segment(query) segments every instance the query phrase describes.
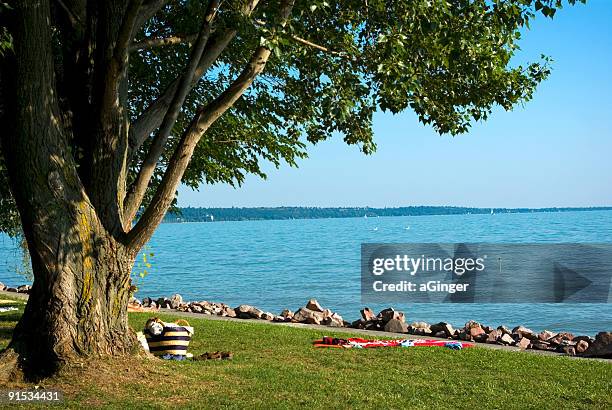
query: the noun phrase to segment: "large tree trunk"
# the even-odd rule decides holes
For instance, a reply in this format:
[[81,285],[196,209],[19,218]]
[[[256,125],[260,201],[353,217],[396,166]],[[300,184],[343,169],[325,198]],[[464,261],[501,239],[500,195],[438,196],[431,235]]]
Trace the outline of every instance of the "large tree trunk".
[[[0,359],[0,373],[9,374],[17,362],[29,377],[43,376],[53,373],[63,363],[82,355],[123,354],[135,347],[135,339],[127,324],[127,308],[130,272],[137,250],[124,245],[121,232],[113,231],[104,222],[114,211],[105,206],[99,212],[82,183],[70,146],[72,135],[66,115],[60,110],[56,94],[51,37],[49,23],[49,1],[18,1],[16,9],[20,16],[14,27],[14,61],[5,64],[3,71],[10,78],[2,77],[2,96],[12,103],[0,118],[2,150],[6,160],[12,192],[19,210],[23,229],[31,256],[34,275],[33,288],[23,315],[15,330],[12,342]],[[110,151],[105,154],[107,161],[114,162],[113,156],[122,154]],[[92,181],[102,187],[113,181]],[[82,138],[92,137],[87,135],[77,135]]]
[[48,249],[36,249],[36,244],[29,240],[35,281],[24,314],[15,329],[10,347],[19,357],[19,367],[30,377],[46,376],[56,371],[58,367],[76,357],[103,354],[122,354],[130,352],[135,345],[135,338],[127,323],[127,304],[129,296],[129,274],[133,259],[116,243],[88,225],[85,219],[73,227],[79,239],[78,243],[64,240],[62,234],[58,235],[57,261],[44,260],[48,257]]

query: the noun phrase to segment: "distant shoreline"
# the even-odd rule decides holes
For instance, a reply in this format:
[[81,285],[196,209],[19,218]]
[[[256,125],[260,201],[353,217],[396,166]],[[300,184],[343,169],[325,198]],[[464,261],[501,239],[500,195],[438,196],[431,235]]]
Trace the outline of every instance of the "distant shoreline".
[[435,216],[452,215],[520,213],[578,212],[599,211],[611,211],[612,207],[560,207],[538,208],[481,208],[442,206],[412,206],[408,207],[383,208],[361,207],[258,207],[224,208],[195,208],[191,207],[179,208],[178,213],[168,213],[162,222],[166,223],[241,221],[281,220],[302,219],[354,218],[359,217],[364,218],[402,216]]

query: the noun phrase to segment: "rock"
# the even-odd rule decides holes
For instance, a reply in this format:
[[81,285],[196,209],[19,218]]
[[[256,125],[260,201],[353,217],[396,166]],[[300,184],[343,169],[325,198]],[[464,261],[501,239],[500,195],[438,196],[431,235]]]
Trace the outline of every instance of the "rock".
[[221,314],[221,316],[230,317],[235,317],[237,316],[235,310],[229,307],[230,306],[225,306],[222,311]]
[[503,335],[498,339],[498,343],[504,345],[514,345],[515,343],[514,339],[507,333],[503,333]]
[[390,320],[385,324],[384,329],[386,332],[401,333],[407,333],[408,329],[408,328],[405,322],[404,322],[399,319],[394,318]]
[[181,295],[179,294],[175,294],[171,297],[170,301],[170,304],[172,309],[177,309],[182,303],[183,305],[183,299]]
[[243,319],[260,319],[264,312],[257,308],[250,305],[243,304],[234,309],[236,317]]
[[294,315],[294,314],[291,310],[287,309],[285,309],[281,312],[280,316],[285,319],[288,320],[292,319]]
[[576,354],[576,349],[575,347],[570,345],[571,346],[564,346],[562,350],[562,352],[570,356],[575,356]]
[[446,332],[442,331],[440,331],[433,334],[434,337],[439,338],[447,338]]
[[430,328],[433,333],[438,333],[441,331],[445,332],[445,337],[453,337],[455,331],[451,325],[447,323],[443,322],[439,322],[439,323],[431,325]]
[[317,312],[323,312],[323,308],[320,306],[319,302],[315,299],[310,299],[307,303],[305,307],[310,310]]
[[145,307],[150,307],[152,302],[153,302],[151,298],[149,297],[144,297],[142,301],[142,306]]
[[344,321],[342,317],[338,314],[336,313],[331,314],[333,315],[324,318],[322,322],[323,325],[334,327],[344,327]]
[[472,337],[476,339],[477,338],[484,334],[486,334],[484,330],[479,326],[477,326],[469,328],[469,333]]
[[294,321],[312,324],[321,324],[324,318],[322,312],[313,311],[305,307],[301,308],[294,314],[293,319]]
[[376,316],[380,319],[385,323],[393,319],[401,320],[404,324],[405,322],[405,317],[403,312],[396,311],[392,308],[388,308],[383,310]]
[[431,329],[430,325],[428,323],[424,322],[420,321],[422,322],[414,322],[410,324],[410,326],[416,329]]
[[260,318],[264,320],[273,321],[276,316],[273,314],[269,312],[263,312]]
[[514,328],[513,327],[512,332],[513,334],[517,334],[521,337],[525,337],[531,340],[533,340],[537,339],[537,335],[530,329],[527,328],[523,326],[518,326]]
[[198,313],[202,313],[204,309],[203,309],[201,305],[197,304],[192,304],[191,307],[192,312]]
[[149,305],[150,308],[156,309],[158,306],[156,302],[155,301],[151,301]]
[[364,329],[365,327],[366,321],[362,318],[359,319],[354,321],[350,324],[351,329],[352,328],[359,329]]
[[142,306],[143,305],[141,301],[138,299],[132,296],[130,298],[128,303],[132,305]]
[[566,343],[572,341],[574,337],[572,333],[570,333],[563,332],[558,334],[552,338],[548,340],[550,343],[558,345],[567,345],[570,343]]
[[364,329],[369,330],[383,330],[384,324],[383,326],[383,322],[378,320],[373,320],[375,321],[370,321],[365,323]]
[[538,335],[538,339],[542,341],[547,341],[555,336],[557,334],[547,330],[545,330],[539,334]]
[[500,330],[502,333],[507,334],[511,334],[511,331],[506,326],[502,325],[498,327],[497,330]]
[[486,340],[485,341],[486,343],[493,344],[497,343],[498,339],[502,337],[504,334],[501,330],[497,329],[496,330],[492,330],[488,335]]
[[17,293],[28,294],[30,293],[31,289],[31,285],[22,285],[17,287]]
[[516,345],[517,346],[521,349],[523,350],[528,349],[531,343],[531,340],[525,337],[522,337],[518,342]]
[[595,357],[612,358],[612,332],[599,332],[596,336],[594,341],[590,344],[588,348],[583,354],[584,356]]
[[533,349],[547,351],[553,350],[553,349],[548,342],[540,341],[533,341],[531,344],[531,348]]
[[0,284],[0,291],[4,291],[6,289],[6,285],[4,285],[1,281]]
[[370,308],[366,307],[360,311],[362,317],[365,321],[369,321],[377,319],[374,313]]
[[6,290],[4,291],[10,292],[17,293],[17,289],[12,287],[8,287],[4,289]]
[[466,332],[465,329],[464,329],[459,332],[458,337],[459,340],[468,341],[473,341],[473,338],[470,333]]
[[482,329],[482,328],[481,324],[475,321],[471,320],[469,320],[464,326],[464,328],[468,333],[471,328],[477,328],[475,327]]
[[594,339],[593,339],[590,337],[585,335],[581,335],[579,336],[575,336],[572,341],[577,343],[581,341],[584,341],[588,343],[588,344],[592,343]]
[[584,353],[588,348],[589,347],[589,343],[587,341],[583,340],[579,340],[575,346],[576,350],[577,353],[580,354]]
[[414,324],[407,327],[407,333],[415,335],[428,336],[433,334],[432,330],[428,327],[413,327]]

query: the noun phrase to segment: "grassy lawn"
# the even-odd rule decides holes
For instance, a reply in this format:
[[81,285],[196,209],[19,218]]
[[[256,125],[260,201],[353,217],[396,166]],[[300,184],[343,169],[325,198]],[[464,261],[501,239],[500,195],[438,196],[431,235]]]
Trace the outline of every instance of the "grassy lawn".
[[[249,322],[241,323],[200,319],[189,321],[195,328],[195,337],[189,350],[195,354],[216,350],[233,351],[234,359],[230,361],[174,362],[141,358],[90,361],[66,370],[58,376],[43,382],[43,386],[63,390],[66,400],[63,407],[74,408],[92,407],[129,408],[199,407],[282,408],[481,408],[612,408],[612,365],[606,363],[477,348],[456,351],[440,348],[398,348],[362,350],[316,349],[310,345],[313,339],[334,333]],[[5,347],[19,313],[0,313],[0,348]],[[140,329],[150,315],[141,313],[129,315],[132,327]],[[173,316],[161,315],[163,319],[170,320]]]

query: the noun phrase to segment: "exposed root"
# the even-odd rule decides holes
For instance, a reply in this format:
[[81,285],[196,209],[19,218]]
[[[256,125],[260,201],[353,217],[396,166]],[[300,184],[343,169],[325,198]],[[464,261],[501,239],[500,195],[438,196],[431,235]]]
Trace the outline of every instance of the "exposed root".
[[13,348],[9,347],[0,353],[0,383],[4,384],[12,382],[21,382],[25,379],[24,374],[19,365],[19,355]]

